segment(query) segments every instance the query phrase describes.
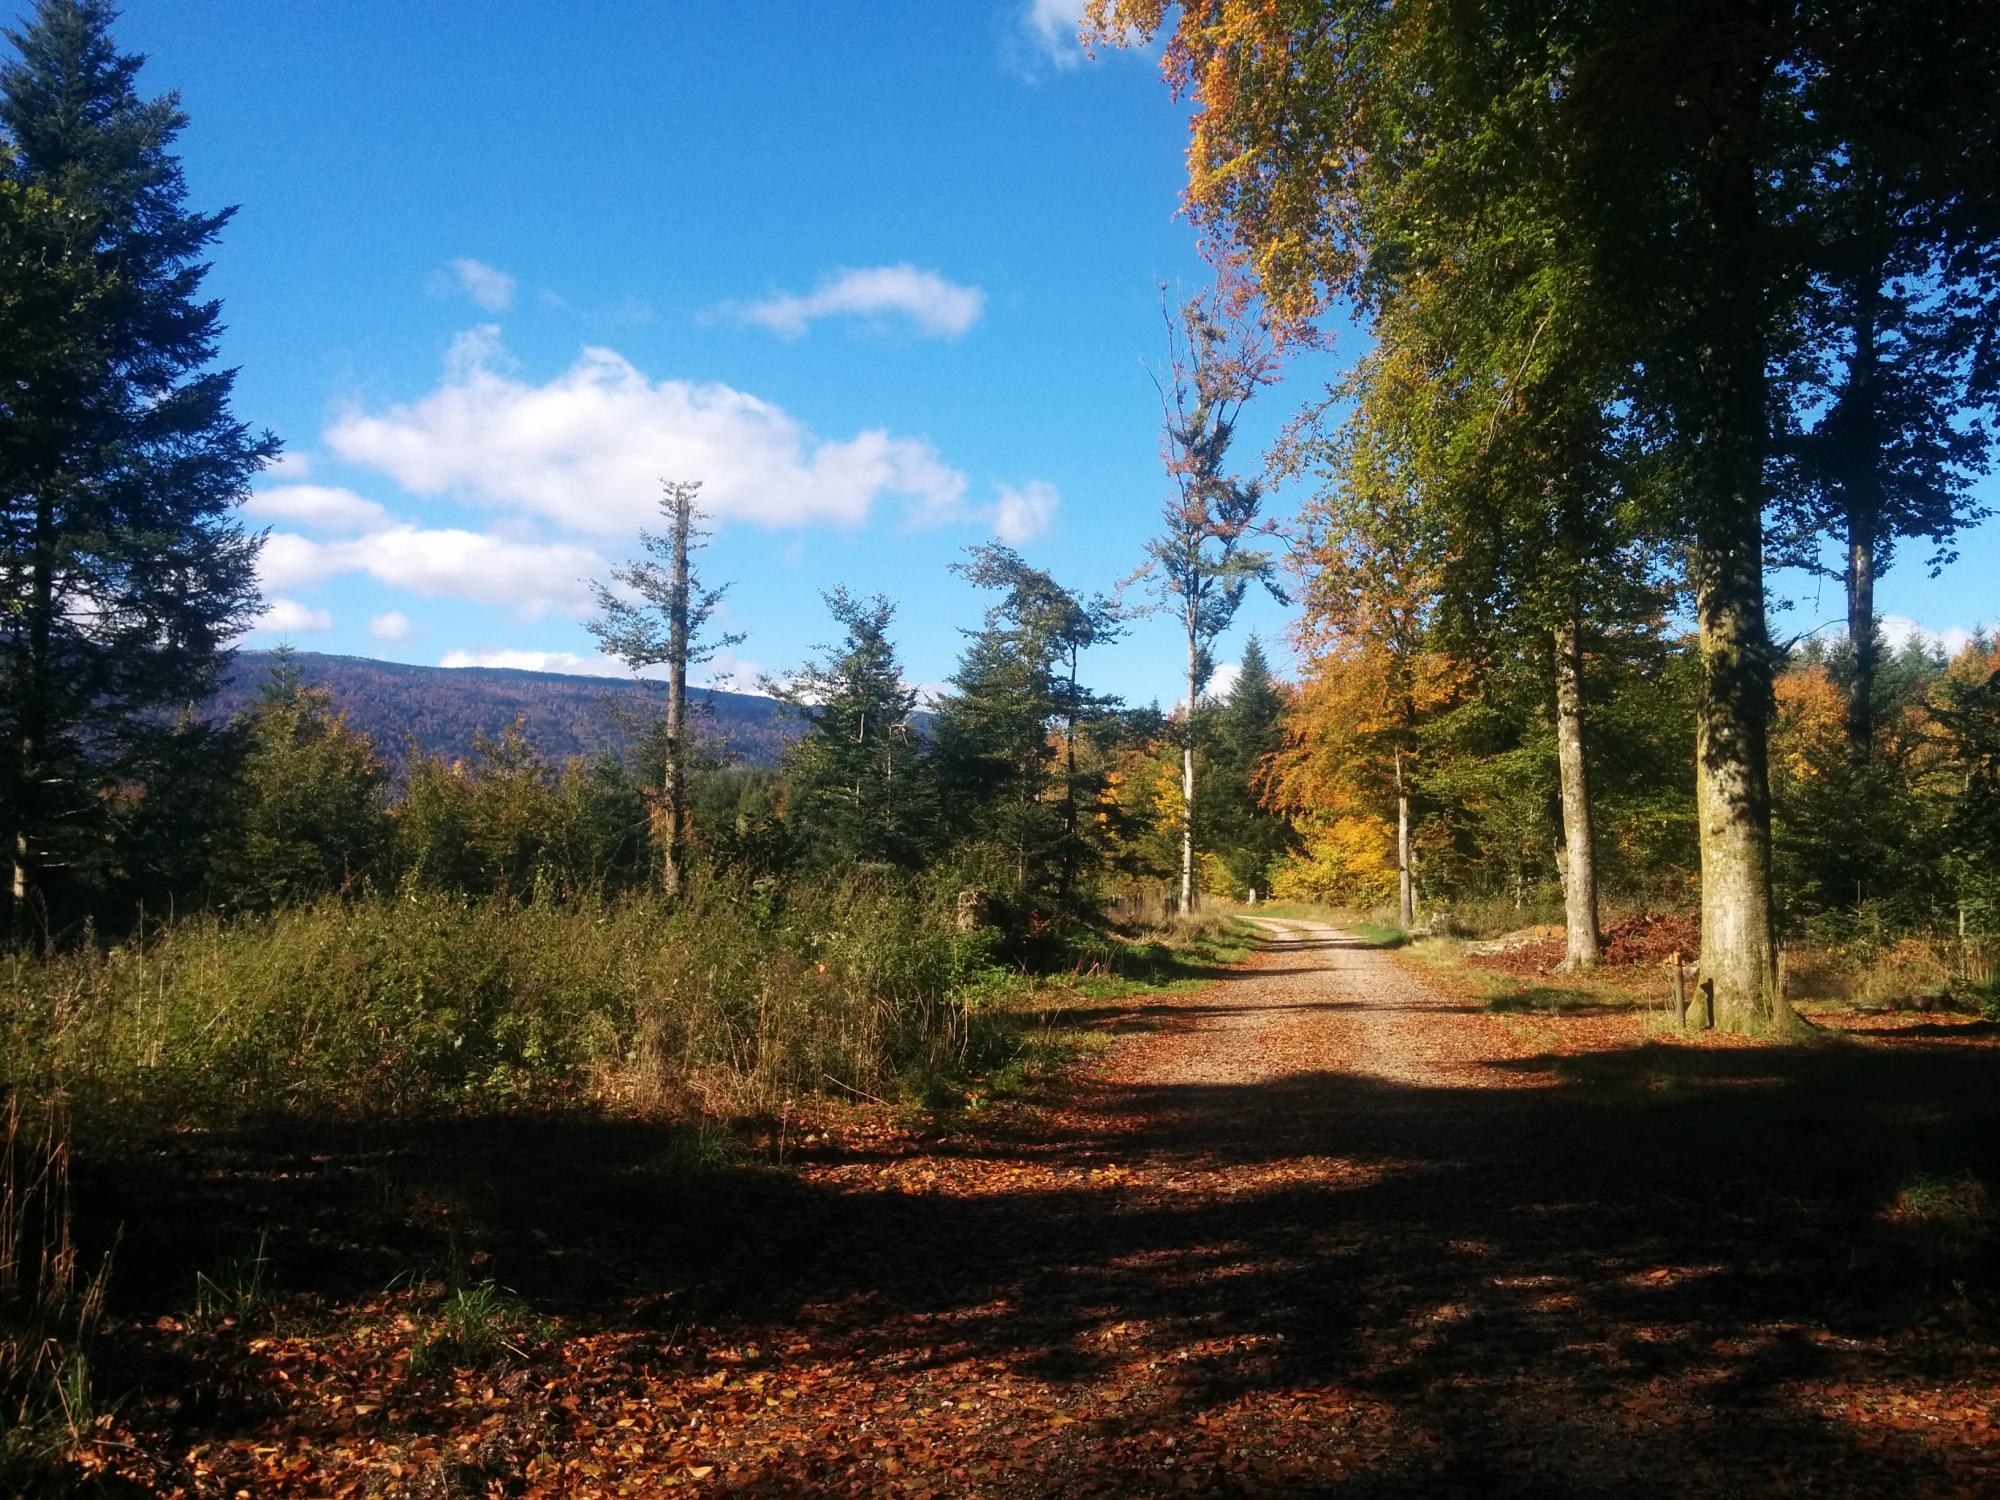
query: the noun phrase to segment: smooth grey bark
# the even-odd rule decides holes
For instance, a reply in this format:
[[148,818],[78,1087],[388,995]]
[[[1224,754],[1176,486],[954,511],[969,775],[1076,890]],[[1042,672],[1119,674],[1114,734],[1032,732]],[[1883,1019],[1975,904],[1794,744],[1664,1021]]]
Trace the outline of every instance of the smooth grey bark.
[[1399,900],[1398,905],[1399,923],[1406,932],[1415,926],[1416,892],[1410,840],[1410,808],[1407,784],[1404,777],[1401,749],[1395,751],[1395,784],[1397,796],[1398,839],[1397,843]]
[[1195,749],[1196,698],[1199,682],[1200,644],[1198,638],[1198,621],[1191,603],[1186,613],[1187,633],[1187,664],[1186,668],[1187,700],[1182,771],[1180,912],[1190,915],[1195,909],[1196,894],[1194,868],[1194,803],[1196,788]]
[[1574,617],[1554,630],[1556,704],[1555,727],[1563,828],[1563,874],[1566,934],[1564,968],[1574,969],[1593,966],[1601,959],[1594,849],[1581,692],[1582,660],[1578,625]]
[[689,553],[695,506],[694,494],[683,486],[671,491],[670,514],[671,540],[670,567],[672,605],[668,612],[668,696],[662,788],[662,886],[668,898],[679,896],[683,884],[687,770],[686,765],[687,672],[690,642],[691,591]]

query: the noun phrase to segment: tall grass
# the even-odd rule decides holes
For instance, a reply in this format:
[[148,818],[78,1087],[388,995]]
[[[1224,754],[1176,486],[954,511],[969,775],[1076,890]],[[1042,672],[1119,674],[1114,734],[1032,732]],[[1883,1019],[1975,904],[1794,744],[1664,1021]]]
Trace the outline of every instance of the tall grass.
[[837,1089],[876,1095],[964,1053],[973,1019],[967,995],[992,962],[993,934],[956,931],[947,912],[918,893],[859,878],[821,888],[705,887],[675,907],[650,897],[540,904],[456,898],[416,891],[349,903],[331,902],[255,918],[183,920],[141,942],[39,957],[12,955],[0,967],[0,1071],[17,1096],[59,1101],[91,1129],[232,1123],[265,1115],[382,1116],[528,1100],[544,1103],[612,1084],[660,1093],[694,1090],[703,1103],[758,1108],[800,1093]]
[[0,1131],[0,1483],[16,1484],[44,1471],[86,1440],[97,1417],[86,1350],[102,1316],[110,1257],[93,1273],[85,1270],[71,1232],[68,1134],[59,1112],[51,1107],[29,1117],[17,1098],[10,1101]]

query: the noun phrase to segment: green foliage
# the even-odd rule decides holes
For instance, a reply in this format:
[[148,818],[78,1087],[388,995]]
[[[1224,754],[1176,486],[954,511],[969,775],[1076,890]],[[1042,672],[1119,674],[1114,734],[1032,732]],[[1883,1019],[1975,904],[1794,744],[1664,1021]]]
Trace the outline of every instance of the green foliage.
[[1079,683],[1079,660],[1083,651],[1114,638],[1118,630],[1107,605],[1083,601],[1007,548],[995,544],[969,549],[970,561],[954,568],[977,586],[1002,593],[965,649],[950,693],[936,707],[928,749],[941,809],[961,863],[986,862],[992,874],[978,883],[999,888],[1022,913],[1071,907],[1080,876],[1098,864],[1102,852],[1093,815],[1104,791],[1104,775],[1078,741],[1103,725],[1116,705]]
[[0,71],[0,306],[6,310],[5,403],[0,405],[0,747],[0,842],[25,849],[18,874],[32,906],[10,913],[18,936],[37,918],[57,928],[106,885],[106,819],[149,767],[176,708],[205,697],[257,603],[254,565],[259,543],[232,514],[254,475],[279,450],[275,438],[253,436],[229,411],[234,372],[210,369],[221,333],[220,304],[200,296],[208,256],[230,213],[189,212],[174,142],[186,123],[172,95],[147,102],[135,91],[142,59],[119,53],[108,31],[114,14],[101,0],[40,0],[28,24],[7,34],[18,56]]
[[386,848],[388,828],[385,794],[389,770],[366,737],[354,732],[324,690],[305,686],[287,662],[274,673],[244,728],[248,747],[242,764],[239,843],[220,858],[224,891],[232,903],[263,910],[352,889],[376,872]]
[[1265,762],[1283,746],[1284,694],[1271,672],[1261,644],[1254,634],[1245,643],[1239,673],[1226,698],[1208,710],[1209,733],[1197,782],[1196,835],[1198,847],[1218,858],[1232,887],[1225,894],[1239,896],[1253,890],[1268,894],[1274,867],[1298,842],[1288,820],[1264,807],[1262,795]]
[[786,817],[799,861],[814,868],[843,868],[876,863],[913,868],[935,843],[936,819],[932,785],[911,718],[917,694],[905,681],[887,633],[895,608],[885,597],[863,602],[839,587],[824,598],[846,635],[836,651],[767,686],[805,723],[804,733],[787,758],[788,798]]

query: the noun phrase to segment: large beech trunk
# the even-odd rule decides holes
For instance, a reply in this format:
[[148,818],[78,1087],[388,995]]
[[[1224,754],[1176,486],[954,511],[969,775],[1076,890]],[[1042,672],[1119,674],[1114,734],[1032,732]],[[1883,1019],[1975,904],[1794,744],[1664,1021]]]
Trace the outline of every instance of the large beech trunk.
[[1712,134],[1696,177],[1695,198],[1706,280],[1689,398],[1692,542],[1687,569],[1695,598],[1702,672],[1696,731],[1697,809],[1701,871],[1701,978],[1719,1028],[1760,1031],[1782,1019],[1775,940],[1767,734],[1772,691],[1771,653],[1764,610],[1762,517],[1768,425],[1768,372],[1757,156],[1763,92],[1770,64],[1754,47],[1735,59],[1717,58]]
[[1591,967],[1601,960],[1593,840],[1581,695],[1582,662],[1578,623],[1573,618],[1554,630],[1556,705],[1555,726],[1564,840],[1563,876],[1566,926],[1565,968]]
[[1740,537],[1712,542],[1692,553],[1702,671],[1697,720],[1697,793],[1701,870],[1701,982],[1711,988],[1717,1025],[1730,1030],[1760,1030],[1780,1017],[1771,869],[1771,832],[1767,745],[1771,673],[1761,577],[1761,527],[1752,511]]

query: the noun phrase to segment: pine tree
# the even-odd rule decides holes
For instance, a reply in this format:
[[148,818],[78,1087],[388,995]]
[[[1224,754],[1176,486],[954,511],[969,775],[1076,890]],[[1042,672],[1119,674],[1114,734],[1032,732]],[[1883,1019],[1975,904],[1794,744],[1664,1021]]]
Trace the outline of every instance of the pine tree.
[[1262,782],[1266,760],[1284,747],[1285,692],[1271,673],[1260,641],[1253,633],[1246,642],[1238,674],[1227,697],[1213,709],[1211,739],[1202,800],[1196,808],[1204,846],[1218,856],[1240,888],[1269,893],[1271,869],[1295,844],[1288,821],[1262,804]]
[[52,869],[92,864],[102,853],[106,788],[124,787],[170,734],[176,708],[204,698],[257,602],[254,566],[259,543],[232,515],[251,478],[278,451],[275,438],[253,436],[230,412],[233,371],[209,369],[221,335],[220,304],[200,297],[206,255],[234,211],[190,212],[173,143],[186,122],[173,95],[146,102],[135,91],[142,58],[118,53],[109,31],[114,12],[99,0],[40,0],[27,27],[6,33],[19,57],[0,71],[0,214],[4,214],[9,381],[0,419],[0,794],[13,873],[8,897],[13,931],[20,936]]
[[881,595],[864,602],[840,586],[823,597],[846,636],[838,649],[783,679],[765,678],[761,685],[805,722],[805,730],[787,758],[788,786],[787,820],[804,863],[823,868],[868,863],[914,865],[935,839],[935,808],[919,735],[911,719],[918,695],[904,680],[888,631],[895,607]]
[[990,544],[969,549],[969,561],[953,568],[977,586],[1003,593],[969,641],[953,680],[955,691],[937,706],[932,755],[943,812],[956,837],[976,840],[1005,855],[1009,883],[1027,900],[1052,895],[1059,905],[1069,901],[1088,851],[1083,806],[1095,802],[1101,779],[1079,767],[1078,740],[1085,727],[1108,711],[1112,701],[1093,693],[1078,680],[1081,652],[1115,637],[1118,627],[1107,605],[1084,601],[1005,546]]
[[601,614],[588,627],[606,648],[636,672],[662,664],[668,671],[660,802],[662,884],[669,897],[678,895],[683,884],[690,761],[687,672],[744,639],[739,633],[703,638],[708,623],[728,587],[706,588],[692,566],[691,553],[707,535],[700,529],[699,482],[667,481],[659,508],[668,525],[665,534],[640,533],[649,559],[613,569],[613,579],[637,598],[636,603],[600,583],[593,585]]

